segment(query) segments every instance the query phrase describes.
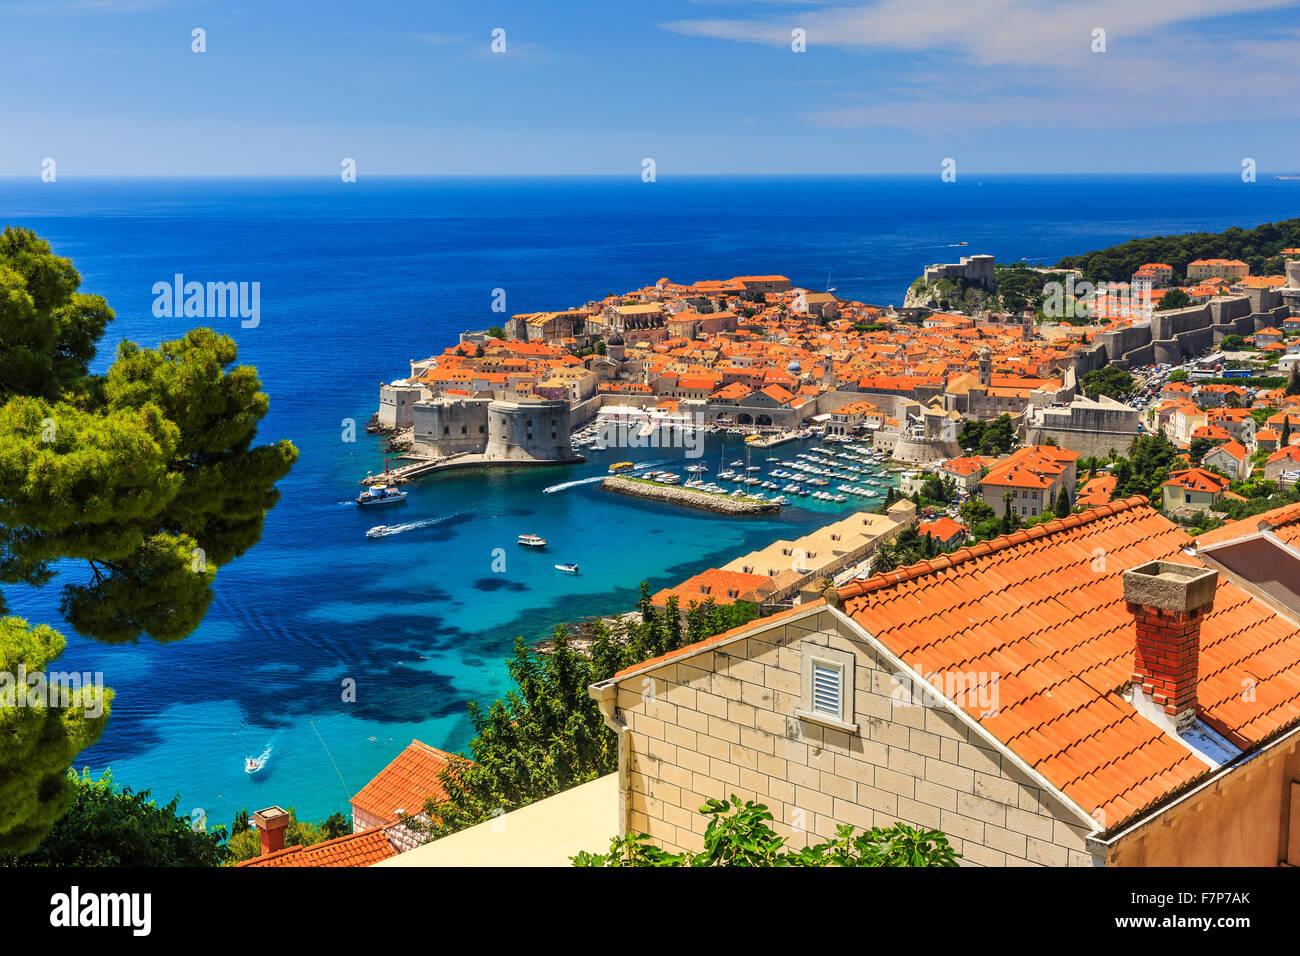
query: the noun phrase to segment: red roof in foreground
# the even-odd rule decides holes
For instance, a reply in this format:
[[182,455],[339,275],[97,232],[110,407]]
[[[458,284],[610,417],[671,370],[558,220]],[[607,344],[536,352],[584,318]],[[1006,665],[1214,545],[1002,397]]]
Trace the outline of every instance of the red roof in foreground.
[[308,847],[294,846],[237,864],[240,867],[366,867],[397,855],[389,841],[384,827],[378,827],[351,834]]
[[[1156,559],[1198,565],[1184,550],[1192,539],[1139,496],[1104,505],[851,584],[837,592],[849,614],[919,674],[997,675],[996,709],[986,713],[973,692],[955,703],[1087,812],[1103,811],[1099,819],[1108,830],[1168,797],[1211,771],[1182,745],[1143,717],[1119,694],[1131,681],[1137,625],[1123,598],[1122,571]],[[1250,748],[1300,720],[1300,631],[1263,601],[1240,590],[1221,573],[1213,609],[1201,622],[1197,715],[1239,747]],[[1243,700],[1242,686],[1254,686],[1255,700]]]
[[350,802],[354,810],[361,810],[389,823],[395,823],[398,819],[397,811],[402,810],[411,815],[419,813],[429,798],[445,800],[447,795],[439,779],[440,772],[449,765],[452,755],[424,744],[417,740],[413,741],[368,783]]

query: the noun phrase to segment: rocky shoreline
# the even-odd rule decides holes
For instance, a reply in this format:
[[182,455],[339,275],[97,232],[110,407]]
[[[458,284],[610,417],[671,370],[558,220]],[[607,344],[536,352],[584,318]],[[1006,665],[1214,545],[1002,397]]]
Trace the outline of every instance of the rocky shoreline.
[[779,512],[781,506],[774,502],[738,499],[725,495],[697,491],[676,486],[664,486],[622,476],[610,476],[601,481],[601,488],[616,493],[690,507],[726,515],[770,514]]

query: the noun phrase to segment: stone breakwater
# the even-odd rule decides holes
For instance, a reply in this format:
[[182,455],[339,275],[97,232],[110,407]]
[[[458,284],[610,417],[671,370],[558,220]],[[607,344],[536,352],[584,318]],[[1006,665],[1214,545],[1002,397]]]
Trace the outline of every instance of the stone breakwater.
[[773,513],[779,512],[781,506],[774,502],[747,500],[674,486],[664,486],[626,477],[613,476],[604,479],[601,484],[602,488],[616,493],[706,510],[725,515],[739,515]]

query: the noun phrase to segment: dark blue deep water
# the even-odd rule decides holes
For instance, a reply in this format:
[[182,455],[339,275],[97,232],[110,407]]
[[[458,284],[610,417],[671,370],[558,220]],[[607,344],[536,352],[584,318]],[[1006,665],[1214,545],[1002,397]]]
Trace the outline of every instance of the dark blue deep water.
[[[596,453],[583,467],[443,478],[414,487],[409,501],[380,516],[350,504],[361,476],[382,466],[381,445],[368,435],[344,442],[344,419],[363,425],[376,408],[379,383],[406,374],[408,360],[438,353],[459,331],[500,323],[491,308],[493,289],[506,289],[508,313],[562,308],[668,277],[680,281],[777,272],[818,290],[830,279],[840,295],[878,304],[897,303],[924,265],[978,252],[1042,263],[1139,236],[1256,224],[1300,215],[1300,182],[1241,183],[1236,177],[1001,177],[944,184],[935,178],[841,178],[452,180],[363,179],[353,184],[322,180],[0,180],[0,223],[33,227],[81,270],[84,290],[105,295],[117,314],[98,364],[105,366],[122,338],[153,346],[195,324],[212,324],[238,340],[241,361],[256,365],[272,402],[262,439],[292,438],[302,453],[257,548],[219,573],[213,607],[199,631],[177,644],[104,648],[70,633],[62,669],[100,671],[118,694],[107,734],[78,762],[168,800],[179,791],[183,809],[202,808],[213,823],[227,823],[237,810],[279,803],[315,819],[337,810],[413,737],[446,749],[461,749],[471,735],[464,704],[500,695],[507,683],[503,662],[516,635],[541,639],[559,622],[629,607],[643,578],[656,588],[832,518],[849,507],[804,502],[773,519],[729,520],[610,496],[585,483],[546,495],[543,488],[604,473],[613,453]],[[178,272],[195,281],[261,282],[261,325],[153,317],[153,286]],[[13,612],[58,625],[57,585],[38,593],[9,590]],[[379,542],[362,534],[373,523],[441,521]],[[533,529],[551,540],[549,554],[522,553],[513,539]],[[273,748],[268,770],[252,779],[242,772],[242,757]],[[557,574],[555,561],[579,561],[580,577]],[[494,548],[507,549],[506,574],[491,570]],[[618,456],[667,461],[671,453],[649,451]],[[356,681],[357,703],[341,700],[347,678]],[[716,471],[717,447],[704,460]]]

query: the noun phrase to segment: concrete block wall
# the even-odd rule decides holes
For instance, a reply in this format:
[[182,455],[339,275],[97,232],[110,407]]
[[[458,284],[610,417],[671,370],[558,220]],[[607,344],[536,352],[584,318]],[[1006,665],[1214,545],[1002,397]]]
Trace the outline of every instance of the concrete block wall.
[[[700,849],[707,817],[697,811],[708,798],[726,799],[730,794],[765,804],[775,817],[773,827],[796,847],[831,837],[840,823],[862,828],[905,823],[944,831],[967,865],[1093,865],[1085,846],[1087,826],[948,710],[915,704],[895,682],[889,662],[856,637],[829,610],[792,622],[780,621],[751,637],[629,678],[617,688],[617,706],[628,725],[625,755],[628,825],[671,851]],[[854,662],[853,732],[795,717],[801,705],[803,652],[814,645],[852,654]]]

